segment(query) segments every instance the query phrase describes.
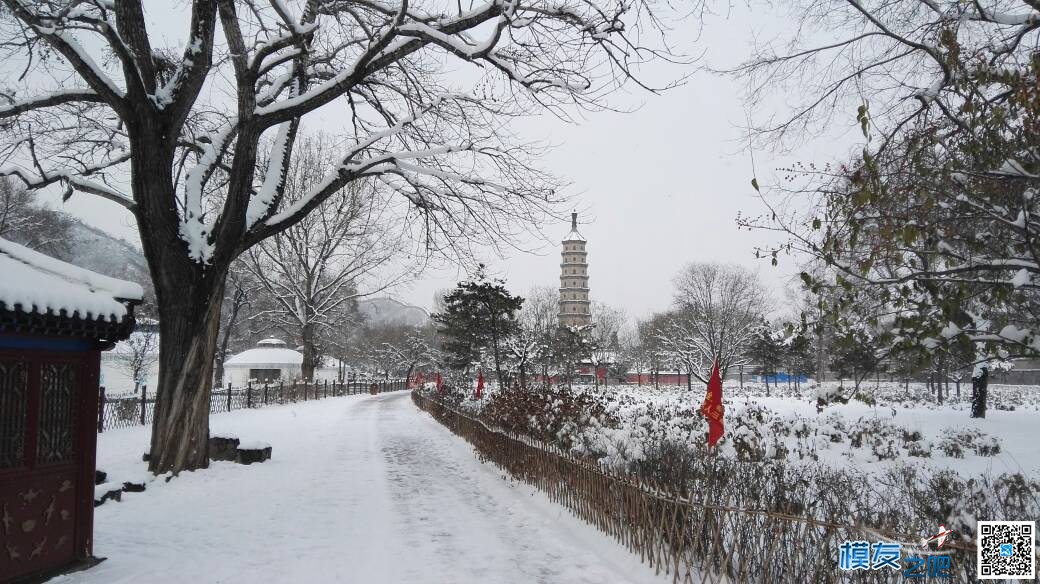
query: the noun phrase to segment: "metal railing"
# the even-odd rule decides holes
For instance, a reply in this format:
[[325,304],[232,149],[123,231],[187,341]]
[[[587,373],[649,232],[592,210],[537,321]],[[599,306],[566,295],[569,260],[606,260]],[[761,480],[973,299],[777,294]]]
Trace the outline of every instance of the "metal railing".
[[[371,393],[371,386],[376,385],[376,393],[403,390],[406,385],[404,380],[368,381],[364,380],[324,381],[267,382],[263,383],[251,382],[244,386],[236,387],[230,386],[213,388],[210,397],[210,413],[215,414],[234,410],[259,408],[269,405],[291,403],[327,398]],[[97,432],[151,424],[154,416],[155,394],[150,394],[147,386],[142,385],[131,395],[107,396],[104,386],[100,388]]]

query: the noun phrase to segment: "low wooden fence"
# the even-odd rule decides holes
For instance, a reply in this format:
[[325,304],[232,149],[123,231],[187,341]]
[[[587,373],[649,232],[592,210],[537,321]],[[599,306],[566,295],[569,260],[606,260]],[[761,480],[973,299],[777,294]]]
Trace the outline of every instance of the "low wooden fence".
[[[307,382],[250,383],[243,387],[213,388],[210,398],[210,413],[214,414],[233,410],[257,408],[273,404],[282,404],[326,398],[369,393],[371,384],[376,384],[378,393],[405,389],[405,380],[373,380],[327,381]],[[134,395],[106,396],[105,387],[100,387],[99,406],[97,432],[114,429],[151,424],[154,414],[155,395],[144,385]]]
[[547,493],[549,499],[568,507],[575,515],[613,537],[655,569],[672,575],[674,583],[760,583],[904,582],[902,561],[898,571],[892,569],[839,571],[839,546],[845,541],[902,542],[902,558],[921,557],[944,555],[950,557],[949,578],[938,579],[943,582],[976,582],[976,547],[957,542],[947,542],[941,551],[919,547],[921,536],[883,533],[868,528],[778,513],[708,505],[693,501],[660,484],[572,457],[553,446],[489,426],[414,391],[411,399],[443,425],[472,444],[482,461],[490,461],[513,476]]

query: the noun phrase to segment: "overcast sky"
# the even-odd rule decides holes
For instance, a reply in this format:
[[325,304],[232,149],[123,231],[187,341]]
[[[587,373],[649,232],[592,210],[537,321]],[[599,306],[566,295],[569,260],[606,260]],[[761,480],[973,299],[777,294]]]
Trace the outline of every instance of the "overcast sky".
[[[519,131],[534,140],[545,139],[558,146],[545,152],[542,167],[570,182],[571,206],[581,210],[580,231],[588,238],[590,285],[593,299],[625,307],[630,316],[639,317],[668,306],[673,276],[688,262],[732,262],[757,270],[777,297],[797,267],[788,262],[777,268],[754,258],[754,245],[769,241],[770,234],[738,230],[735,221],[738,211],[753,215],[763,212],[751,186],[752,160],[741,135],[747,116],[740,100],[741,86],[735,81],[705,72],[694,75],[685,85],[658,96],[640,92],[621,96],[614,102],[623,107],[640,106],[630,113],[599,112],[587,115],[580,123],[568,124],[548,115],[524,121]],[[549,242],[533,236],[521,244],[531,252],[481,258],[520,295],[537,285],[559,286],[559,241],[569,230],[568,223],[543,226]],[[786,24],[780,15],[759,13],[753,17],[738,10],[733,14],[711,17],[695,47],[704,52],[703,63],[721,66],[736,64],[749,51],[749,39],[772,35]],[[138,240],[132,217],[118,206],[91,197],[76,197],[65,207],[89,223],[132,241]],[[755,151],[755,163],[760,180],[768,181],[775,168],[794,161],[825,162],[839,157],[844,149],[835,147],[844,137],[825,142],[815,140],[803,149],[782,156],[766,151]],[[431,267],[421,278],[390,293],[402,300],[429,309],[436,291],[450,287],[465,274],[452,265]],[[675,32],[686,41],[699,33],[693,20]],[[153,18],[153,30],[167,26]],[[848,128],[835,128],[838,137]]]

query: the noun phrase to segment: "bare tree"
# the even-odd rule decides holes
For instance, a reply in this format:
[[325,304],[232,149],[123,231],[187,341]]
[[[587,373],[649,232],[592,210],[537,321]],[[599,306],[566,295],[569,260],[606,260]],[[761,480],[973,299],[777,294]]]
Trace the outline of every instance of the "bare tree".
[[120,342],[121,348],[120,352],[126,359],[120,361],[120,366],[135,384],[135,388],[144,382],[150,369],[159,361],[159,337],[155,321],[150,319],[139,319],[138,327],[125,341]]
[[[9,15],[0,26],[0,58],[26,66],[19,79],[25,91],[3,90],[0,168],[32,190],[60,185],[66,198],[80,192],[115,202],[134,215],[157,294],[161,331],[161,367],[149,467],[155,473],[207,467],[207,435],[213,359],[227,272],[233,260],[251,246],[294,225],[350,183],[368,177],[403,195],[415,233],[426,248],[465,256],[473,244],[492,247],[539,222],[554,206],[556,181],[529,163],[528,150],[510,135],[506,118],[547,110],[567,117],[569,106],[603,107],[607,95],[630,78],[642,63],[668,54],[659,15],[648,1],[609,0],[535,1],[490,0],[465,7],[448,3],[191,0],[178,6],[191,14],[179,46],[164,46],[165,35],[150,34],[144,1],[1,0]],[[349,113],[336,163],[321,182],[290,205],[284,194],[300,127],[336,101]],[[458,74],[460,66],[481,74],[475,87]],[[262,139],[272,144],[266,161],[260,152]]]
[[521,389],[527,390],[527,374],[531,364],[537,360],[541,353],[544,346],[541,342],[541,337],[532,329],[526,327],[521,324],[504,342],[504,350],[506,361],[516,370],[516,379]]
[[399,355],[401,364],[405,372],[405,379],[406,383],[411,381],[413,375],[417,369],[434,365],[439,359],[439,353],[434,346],[435,336],[435,330],[431,326],[411,328],[396,348]]
[[655,388],[659,389],[660,374],[663,369],[668,358],[666,345],[664,341],[667,337],[664,333],[667,323],[667,317],[662,314],[656,314],[647,319],[637,323],[637,330],[639,338],[639,345],[644,356],[649,374],[653,375]]
[[1040,312],[1039,201],[1033,196],[1040,184],[1040,150],[1036,47],[1040,37],[1040,5],[1030,0],[897,0],[891,1],[805,0],[793,3],[806,24],[819,25],[834,39],[798,34],[786,54],[763,52],[739,70],[756,90],[797,83],[800,106],[781,115],[777,124],[760,123],[757,128],[773,138],[812,127],[854,107],[864,138],[863,152],[842,165],[799,168],[781,184],[763,192],[767,218],[744,223],[777,231],[784,239],[764,251],[775,260],[780,252],[810,258],[827,268],[822,274],[808,270],[802,275],[809,290],[829,297],[820,312],[835,324],[838,338],[864,323],[876,328],[880,346],[907,364],[923,360],[942,363],[948,351],[983,360],[1038,356],[1040,348],[1036,325]]
[[[524,365],[533,364],[539,368],[544,387],[548,388],[555,366],[553,355],[554,339],[559,330],[559,291],[547,286],[533,287],[528,293],[518,316],[519,324],[524,341],[523,345]],[[526,370],[521,373],[521,384],[526,388]],[[514,354],[514,360],[519,359],[516,349],[510,349]]]
[[64,214],[41,206],[37,201],[34,193],[8,178],[0,177],[0,237],[4,238],[51,255],[60,256],[67,255],[69,234],[71,222]]
[[221,383],[224,376],[224,364],[229,356],[231,340],[235,335],[245,310],[250,306],[251,296],[256,290],[255,282],[251,280],[240,262],[233,265],[229,272],[227,294],[222,306],[222,313],[220,325],[220,338],[218,348],[215,354],[215,370],[214,377],[215,383]]
[[391,375],[402,374],[408,382],[417,368],[429,366],[438,362],[440,356],[434,345],[435,331],[431,326],[413,327],[399,325],[381,325],[373,327],[367,327],[359,333],[357,355],[373,373],[382,375],[385,379],[389,379]]
[[[372,277],[372,272],[384,265],[402,249],[400,236],[388,228],[387,199],[368,182],[354,182],[335,193],[300,221],[252,247],[244,255],[245,265],[270,298],[270,309],[257,311],[254,316],[298,339],[302,349],[303,359],[301,373],[304,379],[313,379],[314,371],[336,328],[356,324],[352,309],[357,298],[383,291],[396,280],[392,276],[361,291],[361,280]],[[329,138],[321,136],[300,141],[297,163],[287,172],[284,197],[287,204],[295,204],[322,180],[328,167],[335,164]]]
[[[965,129],[981,110],[961,107],[974,96],[985,95],[986,108],[998,106],[1011,98],[1005,82],[1025,70],[1040,38],[1040,5],[1032,0],[795,0],[781,4],[798,23],[788,28],[790,36],[770,39],[756,47],[752,58],[728,71],[747,82],[750,109],[757,115],[754,132],[772,140],[797,139],[816,132],[845,115],[851,122],[853,110],[865,133],[872,125],[884,142],[924,120],[942,118]],[[779,88],[787,89],[790,100],[784,100],[784,111],[769,111],[767,98]]]
[[594,301],[591,307],[593,326],[590,332],[588,360],[593,367],[594,384],[598,387],[600,370],[608,368],[620,359],[621,346],[619,336],[627,321],[627,316],[624,309],[611,306],[599,301]]
[[767,310],[767,295],[755,274],[740,266],[705,263],[692,263],[685,267],[675,279],[674,310],[662,338],[678,361],[685,366],[690,374],[707,384],[713,362],[718,361],[720,373],[724,378],[730,367],[746,364],[744,348]]

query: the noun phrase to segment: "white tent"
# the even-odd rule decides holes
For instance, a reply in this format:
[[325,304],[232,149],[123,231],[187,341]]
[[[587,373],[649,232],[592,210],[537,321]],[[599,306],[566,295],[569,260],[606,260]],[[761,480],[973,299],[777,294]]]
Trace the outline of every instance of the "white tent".
[[[287,348],[284,341],[274,338],[268,338],[258,342],[256,347],[230,357],[224,364],[224,372],[223,385],[230,383],[234,386],[241,386],[251,381],[260,383],[284,381],[288,382],[301,379],[303,356],[301,352]],[[315,371],[315,381],[337,381],[341,372],[340,364],[332,359],[327,359]]]

